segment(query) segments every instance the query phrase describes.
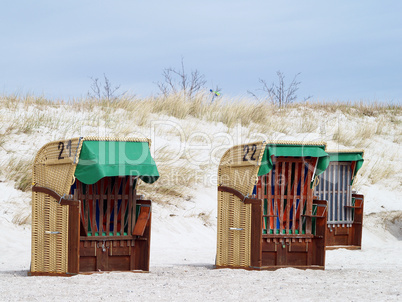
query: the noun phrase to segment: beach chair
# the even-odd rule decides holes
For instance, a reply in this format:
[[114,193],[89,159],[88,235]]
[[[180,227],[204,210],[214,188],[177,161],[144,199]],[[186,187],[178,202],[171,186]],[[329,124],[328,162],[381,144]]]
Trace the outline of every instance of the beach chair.
[[81,137],[48,143],[39,150],[34,161],[33,170],[32,205],[32,238],[30,275],[46,275],[69,276],[80,273],[106,271],[149,271],[151,216],[151,200],[145,200],[137,193],[136,189],[139,182],[153,183],[159,176],[157,168],[150,154],[148,139]]
[[240,145],[230,148],[223,156],[220,163],[218,173],[218,211],[216,268],[273,269],[286,267],[324,269],[325,265],[325,242],[327,211],[326,201],[314,199],[313,193],[314,179],[328,167],[329,157],[325,151],[325,143],[283,142],[258,142],[250,144]]
[[330,156],[330,163],[328,168],[324,173],[319,176],[319,184],[315,188],[315,195],[320,198],[328,201],[328,212],[326,241],[327,249],[343,248],[352,249],[361,249],[363,214],[364,196],[353,191],[352,186],[357,173],[363,164],[363,158],[364,152],[360,150],[347,150],[345,151],[326,151]]

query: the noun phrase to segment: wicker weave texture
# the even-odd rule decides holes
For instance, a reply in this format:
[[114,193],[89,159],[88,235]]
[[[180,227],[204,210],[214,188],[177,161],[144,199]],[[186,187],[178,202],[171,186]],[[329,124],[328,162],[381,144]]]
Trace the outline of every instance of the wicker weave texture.
[[[68,207],[59,205],[59,203],[47,194],[32,192],[32,235],[31,258],[31,272],[41,272],[66,273],[68,265]],[[34,162],[33,171],[33,183],[38,186],[45,187],[55,191],[60,195],[68,194],[74,178],[74,174],[83,140],[79,138],[68,140],[62,140],[49,143],[42,147],[37,154]]]
[[[251,226],[251,204],[246,205],[237,197],[229,193],[218,191],[218,214],[217,237],[217,248],[216,265],[221,266],[233,266],[248,267],[250,264]],[[255,142],[257,143],[246,144],[235,146],[229,149],[223,156],[220,163],[218,171],[218,184],[233,188],[245,195],[250,195],[258,179],[257,175],[266,144],[263,142]]]

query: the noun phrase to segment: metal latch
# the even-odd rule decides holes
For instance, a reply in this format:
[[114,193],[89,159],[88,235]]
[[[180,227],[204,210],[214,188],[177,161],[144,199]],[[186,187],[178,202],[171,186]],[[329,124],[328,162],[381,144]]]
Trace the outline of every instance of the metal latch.
[[100,246],[98,241],[97,246],[97,247],[102,249],[102,252],[106,252],[106,249],[110,248],[105,246],[105,241],[103,241],[101,246]]

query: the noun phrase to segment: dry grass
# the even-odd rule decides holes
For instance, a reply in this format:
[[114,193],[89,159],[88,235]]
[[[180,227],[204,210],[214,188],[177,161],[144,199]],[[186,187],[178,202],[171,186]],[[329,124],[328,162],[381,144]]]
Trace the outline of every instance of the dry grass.
[[0,134],[0,148],[2,148],[4,144],[5,144],[7,139],[5,134]]
[[[402,141],[402,106],[374,103],[366,104],[362,102],[352,103],[314,103],[292,104],[284,108],[278,108],[269,103],[257,103],[248,98],[219,99],[212,102],[209,94],[198,94],[190,100],[186,99],[180,94],[145,98],[125,97],[113,101],[89,99],[53,102],[41,97],[12,95],[0,98],[0,121],[3,126],[0,130],[0,151],[5,156],[0,163],[1,173],[8,179],[15,181],[16,188],[27,192],[31,184],[31,168],[32,160],[23,160],[4,150],[4,145],[10,138],[18,136],[47,135],[50,140],[76,135],[86,135],[135,136],[143,130],[145,134],[149,133],[151,121],[176,118],[183,129],[183,137],[188,138],[192,133],[203,131],[208,132],[210,127],[220,126],[219,131],[226,131],[227,136],[236,137],[238,131],[241,139],[255,138],[255,140],[280,139],[287,135],[297,136],[302,133],[313,133],[322,135],[326,140],[352,148],[374,148],[378,138],[385,139],[394,143],[396,148]],[[199,167],[189,165],[186,157],[182,156],[173,164],[165,165],[176,153],[167,146],[155,151],[155,158],[162,178],[154,185],[141,184],[138,190],[159,203],[176,204],[180,201],[191,198],[191,193],[206,171],[216,168],[207,163],[203,163]],[[362,181],[369,181],[372,185],[384,179],[393,179],[398,172],[396,168],[400,162],[399,156],[386,160],[388,154],[380,154],[360,171]],[[182,139],[175,129],[167,127],[157,130],[156,134],[170,139]],[[227,144],[226,140],[221,138],[222,142],[217,138],[214,145]],[[196,143],[204,143],[200,135]],[[16,221],[24,221],[25,217],[18,217]]]
[[377,123],[370,123],[372,124],[364,123],[359,123],[356,125],[338,125],[333,135],[332,140],[336,142],[345,146],[349,146],[353,148],[358,145],[360,149],[368,146],[371,141],[378,132],[381,132]]
[[12,220],[13,223],[19,225],[31,224],[31,209],[30,207],[26,207],[24,208],[19,210],[14,216]]
[[210,211],[201,212],[197,213],[193,213],[186,216],[187,217],[195,217],[201,220],[204,226],[208,227],[212,225],[213,224],[212,222],[213,216],[212,218],[213,210]]
[[228,99],[222,98],[211,103],[209,94],[201,93],[197,94],[190,100],[184,97],[182,93],[171,94],[166,97],[160,96],[141,99],[131,96],[124,96],[113,101],[92,99],[78,99],[67,102],[60,101],[56,102],[47,100],[43,97],[35,97],[30,95],[22,96],[17,95],[3,96],[0,100],[1,107],[13,109],[22,104],[25,109],[31,106],[35,106],[39,109],[42,109],[51,107],[55,108],[62,105],[67,105],[73,110],[78,112],[83,111],[92,111],[97,107],[107,114],[111,114],[118,109],[122,109],[140,115],[152,113],[163,114],[181,119],[191,116],[209,121],[220,122],[227,124],[231,124],[235,121],[241,120],[247,126],[249,122],[260,123],[265,123],[268,116],[288,113],[302,107],[304,111],[308,110],[316,112],[321,111],[327,113],[331,113],[340,112],[346,115],[358,116],[377,117],[383,115],[389,116],[392,122],[401,123],[401,118],[394,118],[401,115],[402,106],[398,105],[381,103],[349,102],[313,102],[297,103],[291,104],[284,108],[279,109],[270,103],[257,103],[249,98],[236,98]]
[[32,182],[32,167],[33,159],[26,160],[13,156],[7,161],[3,161],[0,166],[2,173],[6,178],[15,182],[15,188],[24,192],[26,192],[30,190]]
[[211,122],[221,122],[230,128],[239,123],[246,126],[252,122],[257,123],[264,123],[270,115],[278,109],[269,103],[256,104],[247,99],[221,99],[212,103],[211,104],[209,95],[200,93],[196,95],[190,100],[184,98],[182,94],[171,94],[166,97],[153,97],[142,99],[121,99],[111,102],[89,99],[74,101],[71,103],[76,111],[92,111],[99,107],[107,115],[112,114],[119,109],[123,109],[131,113],[131,117],[136,117],[135,124],[141,126],[146,124],[151,113],[160,114],[173,117],[180,119],[185,119],[189,117],[197,118]]
[[396,172],[395,166],[385,158],[383,157],[382,157],[378,159],[364,172],[367,173],[367,178],[372,182],[370,183],[375,184],[383,180],[391,179],[395,176]]
[[192,198],[193,186],[199,182],[201,176],[199,166],[190,165],[185,159],[177,159],[178,154],[167,146],[163,146],[155,151],[154,158],[157,165],[160,177],[155,185],[151,185],[140,182],[138,188],[138,192],[141,194],[145,193],[147,197],[158,203],[162,204],[177,205],[184,200],[189,200]]
[[394,137],[394,138],[393,142],[399,145],[402,143],[402,129],[398,131]]
[[354,135],[352,135],[351,131],[347,127],[339,126],[335,131],[333,135],[332,140],[337,142],[338,143],[347,146],[349,146],[353,145],[356,139],[356,134]]
[[198,218],[200,218],[203,222],[205,227],[206,226],[210,226],[213,224],[211,223],[212,217],[211,217],[213,212],[212,210],[207,212],[202,212],[198,214]]
[[[359,101],[357,102],[330,102],[332,103],[324,102],[307,102],[303,105],[315,111],[321,111],[331,113],[340,112],[346,115],[349,115],[361,117],[365,116],[372,117],[377,117],[384,114],[389,115],[401,115],[402,106],[400,105],[386,103],[376,102],[369,102]],[[300,106],[297,104],[293,104],[287,107],[290,108],[294,108]]]
[[302,133],[308,133],[313,132],[319,128],[319,126],[318,122],[314,116],[310,114],[312,113],[311,112],[306,110],[303,110],[303,112],[300,118],[300,127],[298,127],[297,132]]
[[155,202],[160,204],[173,205],[177,206],[179,204],[184,200],[190,200],[192,197],[192,187],[196,184],[199,177],[197,170],[189,168],[187,164],[186,163],[174,166],[159,165],[158,167],[160,178],[155,185],[144,184],[142,181],[138,187],[138,191],[140,194],[144,194]]

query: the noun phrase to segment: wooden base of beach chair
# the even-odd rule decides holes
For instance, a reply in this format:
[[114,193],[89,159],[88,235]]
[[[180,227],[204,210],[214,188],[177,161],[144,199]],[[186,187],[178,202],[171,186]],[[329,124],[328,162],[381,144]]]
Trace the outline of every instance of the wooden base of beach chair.
[[302,268],[307,269],[313,268],[321,269],[325,269],[325,247],[322,241],[320,245],[320,238],[312,238],[310,239],[289,239],[277,240],[267,239],[263,241],[262,248],[262,268],[269,269],[274,269],[286,267]]
[[[142,240],[105,240],[101,241],[93,240],[81,240],[80,245],[80,272],[120,271],[137,271],[135,270],[149,271],[149,261],[144,261],[144,252],[148,252],[146,248],[144,249],[148,243],[146,239]],[[145,245],[139,243],[143,241]]]
[[[326,207],[326,201],[313,200],[312,189],[308,180],[312,178],[312,169],[315,165],[314,160],[309,159],[283,158],[274,159],[275,166],[272,172],[259,178],[256,188],[257,196],[264,201],[263,212],[259,214],[262,218],[262,228],[265,232],[262,236],[260,262],[251,263],[255,269],[268,269],[272,270],[285,267],[310,268],[324,269],[325,263]],[[257,212],[252,219],[252,221],[258,217]],[[255,250],[252,250],[252,258]]]
[[263,204],[262,199],[248,198],[241,196],[238,191],[222,186],[218,190],[225,192],[229,192],[243,200],[245,204],[251,204],[251,241],[250,262],[250,266],[226,265],[216,265],[216,268],[241,268],[249,270],[274,270],[282,268],[290,267],[302,269],[325,269],[326,220],[327,222],[326,201],[314,200],[312,204],[317,207],[315,215],[303,215],[307,221],[314,220],[314,226],[315,230],[314,234],[290,234],[289,228],[286,233],[279,234],[263,234]]
[[[260,256],[261,261],[254,264],[260,263],[260,266],[251,264],[252,269],[263,270],[275,270],[280,268],[291,267],[301,269],[325,269],[325,242],[326,220],[326,214],[325,210],[316,215],[306,218],[309,219],[315,219],[315,234],[276,234],[278,235],[270,234],[262,235],[261,250]],[[318,204],[321,201],[314,201]],[[325,201],[321,203],[325,206]]]
[[139,212],[141,213],[147,213],[147,217],[137,221],[140,225],[134,228],[141,229],[141,234],[137,235],[99,236],[95,236],[89,237],[81,236],[80,241],[80,248],[79,271],[80,273],[112,271],[138,271],[149,272],[151,221],[151,213],[150,209],[151,201],[147,200],[138,200],[137,203],[147,210]]
[[[356,249],[361,249],[363,214],[364,196],[359,194],[353,194],[352,188],[353,178],[356,172],[356,162],[349,158],[347,162],[345,156],[354,152],[332,152],[336,160],[332,161],[326,171],[320,175],[319,184],[315,189],[315,194],[321,199],[326,199],[328,202],[328,226],[326,234],[326,240],[327,250],[331,249],[344,248],[353,250]],[[344,161],[340,160],[343,156]]]
[[363,212],[364,196],[360,194],[353,194],[352,197],[355,201],[355,205],[350,207],[354,212],[354,219],[353,223],[349,226],[345,225],[328,225],[326,233],[326,240],[327,250],[342,248],[353,250],[361,249],[362,234],[363,218]]
[[79,272],[120,271],[135,271],[140,270],[149,271],[151,212],[151,201],[139,199],[143,196],[136,195],[135,180],[125,177],[107,177],[91,185],[85,185],[76,180],[76,186],[73,193],[76,198],[82,201],[79,258]]
[[361,243],[357,244],[361,236],[356,236],[356,233],[362,233],[356,230],[362,226],[354,224],[350,227],[344,226],[331,226],[327,227],[327,232],[326,236],[327,244],[327,249],[335,249],[339,248],[354,249],[361,249]]
[[327,250],[346,249],[349,250],[361,250],[361,246],[357,246],[343,245],[338,245],[336,246],[327,246],[326,249]]

